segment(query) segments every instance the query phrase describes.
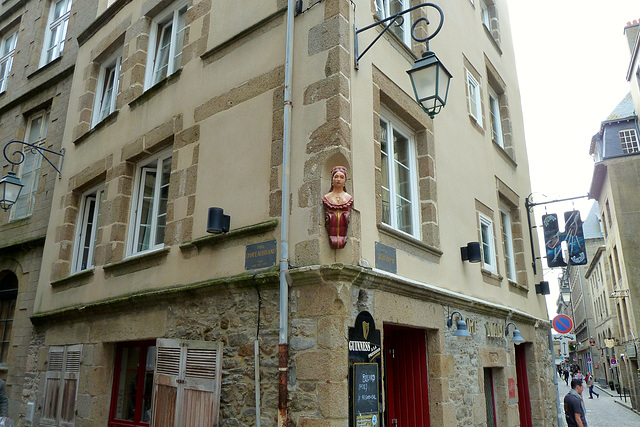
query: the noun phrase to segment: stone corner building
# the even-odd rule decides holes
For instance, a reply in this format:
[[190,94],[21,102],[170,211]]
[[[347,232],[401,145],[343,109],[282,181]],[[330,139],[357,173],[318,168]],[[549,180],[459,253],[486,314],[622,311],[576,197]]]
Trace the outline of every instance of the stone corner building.
[[[256,425],[273,426],[278,423],[279,344],[282,340],[279,261],[282,235],[288,235],[287,366],[288,391],[285,414],[294,426],[352,426],[350,334],[358,315],[369,312],[381,337],[378,425],[557,426],[546,305],[534,286],[542,277],[533,273],[524,204],[530,185],[521,109],[506,0],[440,2],[448,20],[430,46],[454,76],[446,108],[433,120],[416,104],[406,72],[425,48],[410,38],[411,22],[434,11],[421,9],[385,33],[354,68],[354,24],[361,28],[419,2],[380,0],[304,0],[293,25],[291,102],[285,101],[287,0],[262,0],[258,2],[217,1],[67,0],[69,8],[68,33],[57,64],[73,64],[48,85],[68,83],[54,90],[49,128],[61,132],[59,144],[66,151],[60,180],[43,166],[51,208],[46,236],[40,231],[41,264],[35,267],[25,318],[30,342],[11,347],[24,352],[24,379],[12,384],[12,415],[23,425],[129,426],[162,425]],[[3,33],[10,24],[19,29],[14,64],[20,70],[7,79],[9,87],[30,66],[37,79],[49,66],[36,65],[48,11],[55,18],[58,3],[42,2],[38,31],[18,0],[0,16]],[[330,169],[337,164],[348,168],[347,190],[355,197],[345,249],[330,249],[321,198],[330,188]],[[232,220],[229,233],[207,235],[208,207],[222,207]],[[6,139],[22,137],[17,113],[4,109],[1,129]],[[481,263],[462,262],[459,248],[481,241]],[[453,312],[461,313],[472,337],[457,337],[447,322]],[[358,35],[361,52],[383,29],[378,27]],[[526,342],[517,346],[509,341],[514,322]],[[64,96],[66,114],[53,121],[54,105]],[[11,106],[29,112],[22,95]],[[283,161],[283,147],[290,147],[290,168]],[[285,177],[291,177],[288,194],[282,194]],[[282,198],[291,213],[282,217]],[[5,228],[16,222],[7,216]]]

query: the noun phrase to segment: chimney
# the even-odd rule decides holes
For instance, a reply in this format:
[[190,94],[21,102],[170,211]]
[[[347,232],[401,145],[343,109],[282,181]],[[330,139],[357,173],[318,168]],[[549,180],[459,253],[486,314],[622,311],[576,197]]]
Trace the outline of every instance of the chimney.
[[639,32],[640,25],[637,20],[633,20],[633,22],[628,22],[624,30],[624,33],[627,38],[628,44],[632,55],[635,47]]

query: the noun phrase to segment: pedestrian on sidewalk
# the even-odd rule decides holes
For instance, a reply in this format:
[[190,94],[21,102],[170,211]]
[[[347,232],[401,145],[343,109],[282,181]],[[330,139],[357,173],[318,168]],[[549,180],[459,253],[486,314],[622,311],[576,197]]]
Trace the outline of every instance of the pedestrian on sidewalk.
[[572,390],[564,397],[564,409],[566,421],[568,427],[587,427],[586,416],[586,411],[582,397],[582,393],[584,388],[583,381],[574,378],[571,382],[571,386]]
[[593,395],[595,394],[599,399],[599,395],[597,392],[593,391],[594,385],[594,376],[589,373],[587,373],[587,377],[586,381],[587,385],[589,388],[589,395],[590,395],[589,399],[593,399]]
[[563,375],[565,383],[567,386],[569,385],[568,382],[570,375],[569,376],[569,371],[565,366],[564,372],[563,370]]

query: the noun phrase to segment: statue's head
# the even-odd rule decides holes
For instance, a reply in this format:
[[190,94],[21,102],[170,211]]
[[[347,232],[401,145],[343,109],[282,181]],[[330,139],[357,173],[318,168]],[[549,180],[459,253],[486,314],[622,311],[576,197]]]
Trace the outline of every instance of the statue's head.
[[[344,182],[346,185],[347,175],[347,171],[346,167],[342,166],[336,166],[332,168],[331,173],[331,186],[330,191],[333,191],[334,187],[334,178],[336,174],[337,173],[341,173],[344,177]],[[346,188],[344,188],[344,191],[346,191]]]

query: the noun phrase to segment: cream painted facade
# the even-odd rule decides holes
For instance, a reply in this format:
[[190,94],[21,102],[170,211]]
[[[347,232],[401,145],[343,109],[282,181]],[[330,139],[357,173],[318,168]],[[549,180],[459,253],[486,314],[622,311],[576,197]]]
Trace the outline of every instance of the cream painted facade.
[[[521,108],[506,1],[458,0],[441,4],[447,20],[430,46],[453,75],[447,106],[432,121],[414,101],[407,71],[425,47],[386,33],[354,67],[354,25],[361,29],[381,16],[374,0],[329,0],[313,5],[305,0],[294,22],[292,101],[290,218],[281,219],[286,23],[286,0],[259,1],[241,7],[232,0],[183,2],[120,0],[88,7],[74,2],[72,15],[88,14],[87,24],[76,29],[78,49],[62,141],[65,150],[64,168],[55,188],[34,307],[34,328],[19,420],[23,426],[33,404],[33,425],[61,425],[67,420],[79,426],[144,424],[167,409],[149,409],[150,396],[139,381],[133,404],[125,390],[127,365],[141,377],[153,374],[155,366],[127,359],[134,351],[147,352],[160,337],[223,344],[219,391],[219,425],[256,425],[254,335],[259,343],[261,426],[277,425],[279,312],[278,268],[246,269],[247,246],[280,240],[283,223],[289,226],[289,335],[287,416],[298,426],[347,425],[350,416],[348,331],[361,311],[370,312],[382,337],[382,377],[379,414],[383,426],[408,415],[391,409],[401,393],[385,376],[400,346],[415,339],[423,345],[410,356],[420,358],[421,373],[411,380],[428,384],[427,403],[412,405],[434,425],[485,425],[492,417],[500,425],[557,425],[548,321],[544,297],[536,295],[530,241],[523,215],[530,184]],[[340,164],[348,168],[347,190],[355,199],[345,249],[330,249],[320,197],[329,190],[331,167]],[[77,370],[69,373],[76,399],[52,408],[52,356],[57,350],[67,365],[77,355]],[[206,234],[207,210],[216,205],[232,218],[230,232],[220,235]],[[459,249],[472,241],[480,241],[485,257],[481,263],[462,262]],[[472,337],[458,338],[445,323],[452,312],[462,313]],[[407,180],[385,172],[385,153],[407,166]],[[392,196],[407,195],[411,206],[391,215],[385,188]],[[395,249],[395,273],[379,262],[377,248]],[[517,347],[503,336],[509,322],[514,322],[526,342]],[[120,75],[113,104],[107,104],[110,76]],[[381,31],[374,28],[357,37],[361,50]],[[164,77],[159,46],[165,41],[169,54]],[[151,217],[144,209],[160,205]]]

